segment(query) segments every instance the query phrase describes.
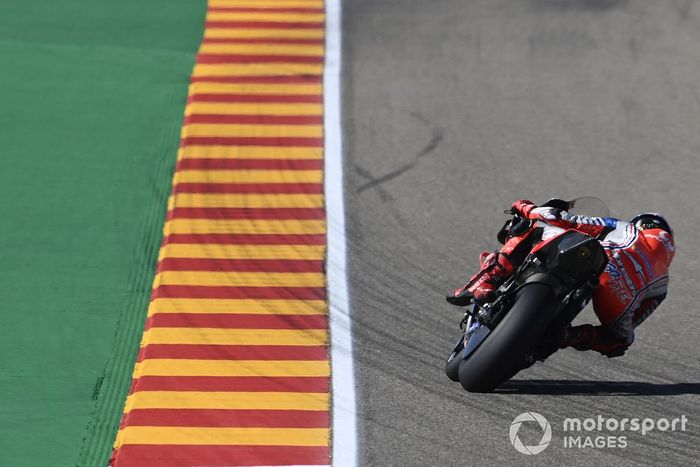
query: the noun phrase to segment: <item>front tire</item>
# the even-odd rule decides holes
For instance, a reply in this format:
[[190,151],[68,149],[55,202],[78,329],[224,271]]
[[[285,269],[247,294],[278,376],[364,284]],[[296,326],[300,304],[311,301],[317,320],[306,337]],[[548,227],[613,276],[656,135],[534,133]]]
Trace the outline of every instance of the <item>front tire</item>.
[[466,361],[460,360],[458,372],[459,380],[465,390],[472,392],[489,392],[512,377],[525,366],[522,358],[538,344],[556,312],[555,294],[550,286],[540,283],[531,283],[524,286],[518,293],[514,304],[509,312],[485,340]]
[[445,373],[449,379],[455,382],[459,382],[459,370],[460,364],[463,358],[464,352],[464,347],[459,352],[455,352],[453,357],[452,353],[445,366]]

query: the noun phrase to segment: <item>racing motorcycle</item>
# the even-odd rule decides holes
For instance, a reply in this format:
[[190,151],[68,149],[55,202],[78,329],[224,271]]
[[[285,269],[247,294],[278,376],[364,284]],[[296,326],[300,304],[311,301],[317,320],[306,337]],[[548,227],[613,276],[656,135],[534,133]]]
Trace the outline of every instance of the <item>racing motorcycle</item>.
[[[574,230],[545,225],[540,242],[536,244],[524,261],[496,292],[496,298],[490,303],[480,304],[473,300],[466,308],[464,317],[460,323],[461,335],[446,362],[445,373],[453,381],[459,381],[465,390],[472,392],[490,392],[522,370],[539,361],[543,361],[558,349],[557,335],[586,307],[599,283],[598,278],[607,265],[607,257],[600,243],[594,238]],[[606,204],[594,197],[582,197],[569,201],[554,198],[542,205],[564,210],[571,213],[607,217],[609,213]],[[510,210],[506,210],[512,217],[503,227],[498,235],[499,242],[504,243],[507,237],[528,222]]]

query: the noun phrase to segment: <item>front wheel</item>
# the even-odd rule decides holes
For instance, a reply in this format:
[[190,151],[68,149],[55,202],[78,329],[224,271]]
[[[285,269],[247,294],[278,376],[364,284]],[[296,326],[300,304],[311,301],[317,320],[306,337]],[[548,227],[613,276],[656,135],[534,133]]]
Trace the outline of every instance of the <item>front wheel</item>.
[[456,352],[451,353],[445,365],[445,372],[448,378],[453,381],[458,382],[459,380],[459,370],[460,364],[463,358],[464,352],[464,347],[462,349]]
[[556,312],[555,294],[550,286],[540,283],[531,283],[524,286],[518,294],[512,308],[486,339],[467,360],[461,360],[458,371],[459,380],[465,390],[472,392],[489,392],[513,376],[524,367],[523,357],[538,344]]

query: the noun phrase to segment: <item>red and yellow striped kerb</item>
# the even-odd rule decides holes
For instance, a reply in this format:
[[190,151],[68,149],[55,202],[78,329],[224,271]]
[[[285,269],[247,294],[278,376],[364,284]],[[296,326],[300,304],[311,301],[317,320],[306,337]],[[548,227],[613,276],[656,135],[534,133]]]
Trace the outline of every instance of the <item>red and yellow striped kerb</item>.
[[324,7],[323,0],[210,0],[204,36],[191,80],[175,176],[146,326],[111,463],[115,466],[325,465],[330,463],[330,437],[329,338],[324,266],[326,227],[323,192],[323,127]]

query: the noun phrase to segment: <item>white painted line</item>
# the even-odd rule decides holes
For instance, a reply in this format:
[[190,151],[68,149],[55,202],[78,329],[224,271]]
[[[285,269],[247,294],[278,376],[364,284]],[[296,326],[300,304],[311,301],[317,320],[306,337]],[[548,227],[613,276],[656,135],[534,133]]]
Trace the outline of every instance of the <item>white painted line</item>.
[[350,311],[348,292],[343,179],[340,82],[341,74],[341,15],[340,0],[326,0],[326,41],[324,81],[325,177],[325,196],[328,231],[327,238],[328,250],[326,264],[331,344],[332,394],[332,462],[335,467],[355,467],[357,463],[356,407]]

